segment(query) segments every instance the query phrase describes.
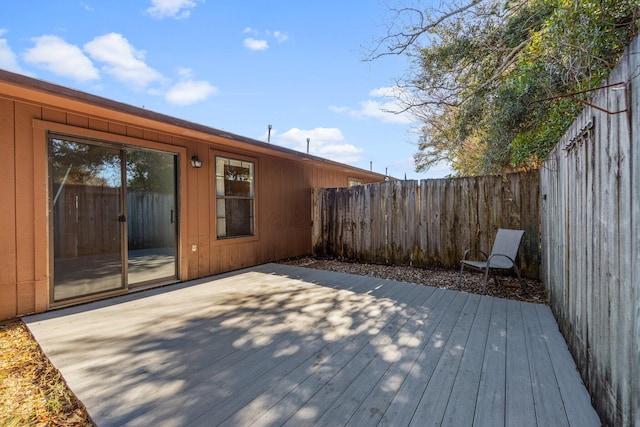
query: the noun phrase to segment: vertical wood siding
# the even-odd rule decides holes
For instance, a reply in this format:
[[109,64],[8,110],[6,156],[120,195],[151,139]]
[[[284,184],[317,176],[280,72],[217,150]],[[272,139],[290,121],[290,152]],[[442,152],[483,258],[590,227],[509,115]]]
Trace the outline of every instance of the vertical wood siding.
[[17,299],[16,245],[15,241],[16,231],[16,204],[15,147],[13,143],[14,125],[14,103],[0,98],[0,128],[4,131],[0,132],[0,168],[2,180],[0,187],[0,228],[3,234],[0,238],[0,313],[10,313],[15,316]]
[[539,175],[537,171],[507,175],[415,181],[393,181],[346,188],[317,189],[313,198],[320,204],[314,211],[314,251],[319,254],[377,263],[453,268],[458,266],[464,250],[470,248],[490,251],[498,228],[525,229],[525,235],[519,254],[519,266],[526,276],[538,279],[540,254],[539,243],[540,206]]
[[602,420],[609,425],[640,425],[640,274],[640,229],[638,223],[640,212],[640,110],[639,106],[640,92],[640,43],[637,38],[603,85],[615,85],[596,92],[590,103],[615,114],[608,114],[595,108],[587,107],[547,158],[541,170],[543,267],[542,277],[549,290],[552,308]]
[[[0,84],[0,164],[2,180],[0,187],[0,227],[3,233],[0,243],[0,320],[49,309],[51,240],[55,240],[58,250],[65,250],[64,240],[74,238],[72,229],[71,235],[49,234],[48,169],[46,132],[50,129],[70,135],[172,152],[180,156],[179,175],[179,279],[185,280],[203,277],[271,261],[312,253],[311,230],[312,188],[347,185],[349,178],[367,182],[380,179],[381,175],[311,160],[295,158],[238,148],[223,140],[219,143],[184,137],[138,126],[136,116],[130,116],[131,123],[123,122],[121,113],[119,120],[112,119],[109,113],[97,118],[76,110],[66,110],[63,106],[67,100],[60,98],[52,105],[44,105],[36,101],[29,102],[7,90]],[[215,221],[215,185],[210,157],[219,152],[251,158],[257,163],[255,206],[256,221],[255,236],[248,238],[217,239]],[[130,192],[129,204],[143,208],[135,212],[132,219],[145,224],[141,232],[156,224],[144,212],[169,211],[159,206],[164,202],[149,195],[141,198]],[[111,202],[109,194],[69,187],[68,191],[80,191],[82,197],[91,197],[96,201],[94,215],[100,215]],[[194,154],[205,162],[201,169],[190,168],[188,160]],[[104,230],[95,230],[87,237],[98,239]],[[95,244],[88,240],[81,246],[89,252]],[[95,106],[82,104],[89,110]]]

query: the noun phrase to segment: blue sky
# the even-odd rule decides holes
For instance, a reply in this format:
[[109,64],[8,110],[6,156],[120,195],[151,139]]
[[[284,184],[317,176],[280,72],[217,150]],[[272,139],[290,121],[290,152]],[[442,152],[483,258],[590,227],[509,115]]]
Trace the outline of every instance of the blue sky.
[[4,2],[0,19],[0,68],[249,137],[266,141],[268,125],[272,124],[271,143],[306,152],[306,139],[310,138],[310,153],[369,170],[372,161],[374,171],[400,178],[418,179],[443,177],[451,172],[445,166],[420,174],[414,172],[412,156],[416,149],[415,125],[408,115],[391,114],[384,111],[397,109],[390,96],[396,80],[406,72],[409,64],[405,57],[388,57],[372,62],[362,61],[367,51],[384,32],[391,15],[384,3],[373,0],[327,0],[319,2],[274,0],[270,1],[226,0],[83,0],[12,0]]

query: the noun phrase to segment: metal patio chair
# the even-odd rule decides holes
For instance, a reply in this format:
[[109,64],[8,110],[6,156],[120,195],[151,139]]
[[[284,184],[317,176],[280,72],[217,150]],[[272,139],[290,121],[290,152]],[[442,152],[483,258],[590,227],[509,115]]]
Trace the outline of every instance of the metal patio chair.
[[[524,230],[498,229],[490,256],[478,249],[469,249],[465,250],[461,262],[461,266],[459,280],[459,287],[461,284],[463,271],[465,266],[470,267],[477,270],[484,271],[483,286],[483,294],[486,294],[486,289],[489,271],[492,269],[508,270],[513,268],[515,270],[521,285],[521,289],[525,291],[525,286],[515,261],[522,238],[524,234]],[[479,252],[484,256],[485,261],[466,260],[467,255],[473,252]],[[498,285],[497,278],[494,273],[494,279]]]

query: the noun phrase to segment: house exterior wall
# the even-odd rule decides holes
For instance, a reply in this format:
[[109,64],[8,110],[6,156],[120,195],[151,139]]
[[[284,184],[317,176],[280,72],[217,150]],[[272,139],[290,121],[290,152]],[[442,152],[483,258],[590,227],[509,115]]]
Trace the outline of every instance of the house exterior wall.
[[[272,261],[312,253],[311,222],[312,188],[346,186],[349,179],[357,179],[364,183],[383,180],[381,175],[232,135],[162,116],[139,109],[10,73],[0,71],[0,320],[51,309],[50,293],[49,179],[48,172],[47,133],[51,131],[74,136],[172,152],[178,155],[178,191],[180,219],[178,237],[178,279],[185,281]],[[215,155],[248,158],[255,163],[255,236],[217,240],[215,224]],[[194,154],[203,160],[203,168],[193,169],[188,161]]]

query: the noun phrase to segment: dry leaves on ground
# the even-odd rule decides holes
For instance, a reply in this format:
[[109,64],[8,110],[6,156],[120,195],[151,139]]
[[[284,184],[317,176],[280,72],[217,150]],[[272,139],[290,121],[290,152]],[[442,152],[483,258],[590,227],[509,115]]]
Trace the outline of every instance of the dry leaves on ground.
[[94,426],[84,407],[69,389],[61,375],[44,354],[22,321],[13,320],[0,323],[0,425],[5,426]]
[[[283,261],[282,264],[360,275],[364,275],[405,282],[482,294],[482,274],[474,272],[464,273],[459,285],[459,272],[455,270],[429,269],[406,266],[400,266],[369,264],[342,261],[331,259],[305,257]],[[525,285],[525,292],[521,290],[519,281],[516,277],[506,276],[498,276],[499,285],[496,285],[494,279],[490,277],[487,287],[487,295],[528,302],[543,304],[548,304],[547,294],[543,284],[538,281],[523,278]]]

